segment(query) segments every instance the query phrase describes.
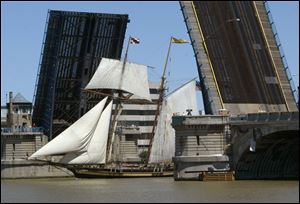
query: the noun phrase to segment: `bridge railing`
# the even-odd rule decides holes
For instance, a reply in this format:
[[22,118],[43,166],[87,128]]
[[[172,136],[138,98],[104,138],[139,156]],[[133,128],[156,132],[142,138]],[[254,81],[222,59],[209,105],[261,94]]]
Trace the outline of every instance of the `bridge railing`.
[[296,88],[295,87],[293,79],[289,69],[289,67],[281,44],[275,24],[272,16],[270,10],[268,3],[265,0],[263,3],[265,8],[267,12],[267,15],[269,19],[276,43],[277,46],[279,50],[282,61],[283,62],[284,70],[287,75],[290,86],[295,102],[298,103],[299,94]]
[[299,112],[273,112],[269,113],[256,113],[244,114],[235,116],[231,116],[229,117],[229,121],[230,123],[241,122],[262,122],[281,121],[295,121],[299,120]]
[[[219,100],[214,96],[212,92],[213,92],[212,87],[215,85],[211,85],[211,78],[206,76],[212,72],[209,71],[204,71],[207,69],[206,66],[211,66],[207,63],[209,62],[203,63],[203,61],[201,55],[207,57],[205,53],[205,49],[203,45],[203,40],[201,36],[198,34],[202,32],[200,31],[199,26],[197,22],[197,16],[196,11],[192,9],[193,7],[193,3],[191,3],[191,7],[189,5],[187,8],[187,4],[190,4],[190,3],[185,3],[185,1],[179,1],[181,9],[183,14],[184,20],[185,23],[191,40],[191,44],[195,53],[194,56],[196,59],[200,81],[200,82],[204,84],[203,91],[202,89],[203,100],[205,111],[208,114],[217,114],[218,109],[217,104],[219,103],[215,101]],[[199,31],[199,33],[198,33],[195,31]]]

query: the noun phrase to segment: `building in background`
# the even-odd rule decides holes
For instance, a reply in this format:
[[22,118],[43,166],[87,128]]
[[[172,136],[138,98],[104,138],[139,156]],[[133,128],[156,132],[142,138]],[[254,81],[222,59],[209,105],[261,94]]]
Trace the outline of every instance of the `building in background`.
[[33,127],[31,118],[32,104],[19,93],[14,97],[12,92],[9,92],[9,101],[6,106],[1,106],[1,161],[21,160],[25,159],[40,148],[47,143],[48,139],[43,133],[42,128],[38,127]]
[[16,129],[27,128],[31,128],[32,126],[32,103],[26,99],[19,93],[14,97],[12,92],[9,92],[9,101],[6,106],[1,106],[1,128],[7,127],[8,128]]
[[153,103],[146,103],[142,104],[136,103],[128,103],[124,102],[122,111],[120,116],[118,120],[117,129],[117,136],[116,141],[114,144],[114,159],[119,161],[126,162],[138,162],[142,159],[138,156],[144,151],[147,151],[148,149],[153,126],[155,122],[154,120],[157,107],[157,103],[159,96],[159,88],[160,84],[153,82],[149,82],[149,88],[151,99]]
[[7,106],[1,106],[1,128],[6,127],[7,127],[7,115],[8,111]]
[[9,101],[5,106],[1,106],[1,179],[6,178],[29,178],[48,177],[69,176],[66,170],[62,170],[50,165],[46,162],[36,161],[30,161],[26,159],[48,142],[48,137],[43,132],[43,128],[39,127],[35,127],[35,125],[31,123],[31,116],[32,104],[19,93],[14,98],[12,91],[9,94]]
[[[153,137],[149,159],[149,163],[171,162],[173,156],[175,151],[175,132],[171,125],[171,119],[173,115],[185,115],[188,109],[192,115],[198,115],[198,111],[196,99],[196,82],[192,79],[179,87],[170,93],[166,94],[163,98],[160,112],[157,118],[155,117],[157,112],[158,103],[160,92],[160,83],[150,82],[149,83],[150,92],[152,103],[146,103],[142,104],[134,103],[125,103],[123,106],[123,110],[118,121],[116,136],[117,134],[114,150],[115,160],[123,162],[136,162],[143,161],[143,153],[148,152],[150,144],[151,137]],[[154,130],[154,125],[156,126]]]
[[47,136],[51,139],[57,135],[69,126],[100,101],[101,96],[81,91],[90,80],[98,66],[102,57],[116,59],[120,59],[127,25],[129,21],[128,15],[109,14],[65,11],[49,10],[48,14],[38,72],[34,97],[33,101],[34,105],[33,110],[33,123],[44,128]]

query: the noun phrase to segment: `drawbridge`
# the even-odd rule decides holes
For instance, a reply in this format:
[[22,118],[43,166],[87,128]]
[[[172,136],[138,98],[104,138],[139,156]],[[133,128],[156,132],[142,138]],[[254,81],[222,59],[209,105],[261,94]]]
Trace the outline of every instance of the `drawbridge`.
[[299,179],[299,112],[297,102],[298,98],[268,5],[265,1],[181,1],[180,5],[194,51],[197,64],[205,111],[206,115],[194,116],[173,116],[172,125],[176,133],[175,138],[174,176],[175,180],[198,180],[208,173],[235,172],[235,179]]
[[289,112],[298,111],[296,100],[296,90],[293,83],[270,11],[266,2],[260,1],[181,1],[180,5],[192,44],[196,58],[206,114],[218,114],[219,109],[226,109],[232,114],[244,114],[262,112]]

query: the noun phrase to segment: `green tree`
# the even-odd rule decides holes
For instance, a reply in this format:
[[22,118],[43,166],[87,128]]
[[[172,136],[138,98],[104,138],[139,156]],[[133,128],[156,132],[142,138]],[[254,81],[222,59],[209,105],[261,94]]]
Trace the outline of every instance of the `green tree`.
[[142,163],[145,163],[148,155],[148,151],[142,151],[139,155],[140,158]]

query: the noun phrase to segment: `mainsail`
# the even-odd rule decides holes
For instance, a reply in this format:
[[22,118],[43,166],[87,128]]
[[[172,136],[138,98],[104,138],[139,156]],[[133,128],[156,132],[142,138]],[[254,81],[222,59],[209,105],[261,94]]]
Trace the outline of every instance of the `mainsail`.
[[163,102],[161,112],[159,117],[157,126],[155,134],[151,153],[149,161],[151,163],[156,163],[171,160],[174,155],[175,149],[175,130],[171,127],[172,118],[173,114],[181,114],[186,113],[186,109],[192,109],[192,114],[196,116],[198,112],[196,96],[196,88],[195,90],[196,85],[195,80],[191,80],[168,95]]
[[105,158],[107,138],[108,134],[112,105],[112,101],[108,104],[106,108],[104,109],[105,104],[108,98],[106,97],[79,119],[64,131],[40,149],[32,155],[29,159],[45,156],[49,156],[60,155],[64,154],[66,156],[60,161],[63,163],[104,163],[102,158]]
[[149,90],[148,78],[147,73],[147,68],[145,65],[137,64],[129,62],[126,62],[124,67],[124,62],[119,60],[104,58],[102,58],[100,63],[92,78],[89,82],[85,88],[86,90],[91,89],[110,89],[121,90],[133,94],[134,97],[151,101]]

